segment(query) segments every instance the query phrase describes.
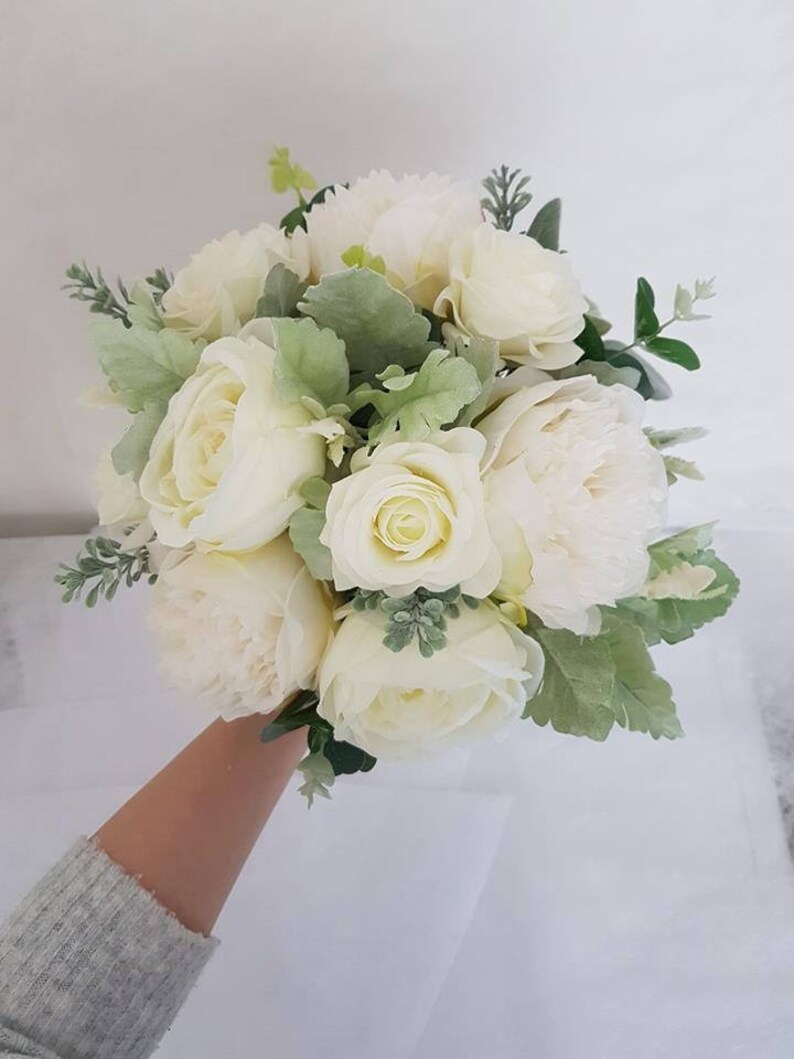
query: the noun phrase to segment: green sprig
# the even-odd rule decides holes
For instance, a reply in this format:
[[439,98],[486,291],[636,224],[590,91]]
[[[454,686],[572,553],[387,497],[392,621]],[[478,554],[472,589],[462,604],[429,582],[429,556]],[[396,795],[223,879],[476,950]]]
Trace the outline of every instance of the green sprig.
[[508,166],[503,165],[494,169],[483,179],[482,184],[488,195],[481,200],[482,208],[490,214],[496,227],[507,231],[511,229],[518,215],[528,206],[532,199],[532,193],[526,190],[531,178],[519,169],[510,170]]
[[392,651],[399,652],[416,640],[421,656],[427,658],[446,646],[447,620],[459,617],[461,604],[475,610],[479,606],[480,600],[461,593],[459,585],[443,592],[432,592],[422,587],[403,597],[391,597],[382,592],[359,590],[352,600],[353,609],[359,612],[381,610],[387,618],[383,644]]
[[150,571],[148,549],[145,545],[127,552],[120,542],[104,537],[98,536],[86,540],[75,560],[75,566],[60,564],[60,571],[53,580],[64,589],[62,600],[67,603],[80,599],[85,590],[85,606],[94,607],[100,596],[111,601],[121,584],[130,587],[146,575],[149,584],[153,584],[158,576]]
[[83,261],[82,265],[75,262],[66,269],[66,277],[70,281],[61,288],[70,291],[69,298],[89,303],[91,313],[104,314],[120,320],[127,326],[131,326],[127,311],[130,301],[128,290],[121,279],[117,277],[117,286],[121,301],[106,281],[99,267],[94,275]]

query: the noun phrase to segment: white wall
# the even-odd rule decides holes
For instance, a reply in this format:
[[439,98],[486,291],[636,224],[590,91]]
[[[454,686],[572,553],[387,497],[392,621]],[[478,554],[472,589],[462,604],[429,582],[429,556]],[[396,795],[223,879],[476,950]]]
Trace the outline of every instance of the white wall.
[[564,198],[564,242],[588,290],[617,323],[629,323],[634,277],[642,271],[669,297],[676,280],[717,273],[720,294],[712,323],[689,325],[706,367],[693,377],[671,367],[677,402],[653,409],[657,423],[708,423],[714,432],[696,453],[710,481],[679,493],[679,505],[735,517],[794,505],[794,469],[792,373],[793,206],[794,10],[789,0],[666,0],[662,3],[525,0],[427,0],[389,5],[367,0],[297,0],[273,5],[247,0],[5,0],[0,48],[0,98],[3,102],[2,253],[3,336],[0,399],[0,533],[22,533],[86,527],[91,523],[91,475],[98,447],[119,431],[111,413],[89,413],[75,403],[82,390],[97,378],[85,307],[68,301],[58,290],[64,266],[77,257],[129,278],[161,263],[178,267],[202,242],[228,229],[278,217],[281,205],[266,189],[266,158],[270,142],[284,142],[324,183],[383,165],[398,170],[442,170],[474,178],[502,160],[531,169],[540,201],[559,193]]

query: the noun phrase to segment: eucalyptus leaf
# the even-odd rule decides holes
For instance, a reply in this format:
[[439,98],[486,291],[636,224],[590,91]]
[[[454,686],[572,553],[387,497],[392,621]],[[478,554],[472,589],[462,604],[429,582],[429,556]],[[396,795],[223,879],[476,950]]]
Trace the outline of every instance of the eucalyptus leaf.
[[179,332],[167,329],[155,332],[139,325],[128,328],[119,320],[104,320],[94,324],[94,335],[99,348],[100,363],[109,380],[111,390],[119,395],[130,412],[138,412],[151,402],[167,403],[169,399],[194,372],[198,364],[201,348]]
[[330,789],[335,781],[334,770],[330,762],[323,752],[313,752],[301,761],[297,767],[305,779],[298,791],[307,799],[309,808],[313,806],[314,798],[319,796],[327,799],[331,798]]
[[636,388],[637,392],[646,400],[665,400],[669,398],[672,392],[668,384],[661,374],[636,352],[630,352],[626,351],[616,352],[610,348],[610,343],[606,343],[609,364],[617,368],[630,367],[640,372],[640,380]]
[[351,372],[371,380],[392,363],[408,369],[421,363],[433,347],[428,341],[430,322],[415,309],[410,299],[390,286],[385,278],[368,269],[356,268],[324,277],[316,286],[309,287],[300,308],[304,314],[314,319],[320,327],[329,328],[344,342]]
[[678,365],[689,371],[693,371],[700,367],[700,360],[691,346],[681,340],[659,336],[645,340],[643,344],[645,349],[662,359]]
[[349,385],[349,372],[344,343],[330,330],[320,327],[311,319],[278,319],[273,322],[277,338],[277,352],[274,371],[276,389],[281,400],[288,403],[307,398],[317,402],[325,409],[341,401],[346,397]]
[[634,333],[635,340],[639,341],[650,337],[658,333],[660,327],[660,323],[655,311],[655,294],[649,282],[643,276],[637,279],[635,298],[635,310]]
[[561,198],[554,198],[548,202],[539,210],[526,233],[530,237],[534,239],[544,248],[554,251],[559,251],[560,242]]
[[606,357],[606,351],[602,337],[595,322],[588,315],[584,316],[584,327],[574,340],[581,349],[589,361],[604,361]]
[[559,370],[554,373],[555,377],[565,379],[589,375],[594,376],[600,384],[607,386],[619,384],[634,390],[638,389],[642,379],[640,369],[627,365],[619,368],[612,363],[604,361],[581,360],[575,364]]

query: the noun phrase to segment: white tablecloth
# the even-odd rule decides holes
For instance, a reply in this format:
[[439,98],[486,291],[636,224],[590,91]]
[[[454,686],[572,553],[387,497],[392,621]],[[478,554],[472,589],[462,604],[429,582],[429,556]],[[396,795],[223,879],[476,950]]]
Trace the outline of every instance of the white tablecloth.
[[[758,657],[759,599],[750,590],[732,617],[657,659],[674,686],[688,739],[670,745],[617,731],[604,746],[567,738],[525,723],[498,742],[430,764],[386,768],[338,782],[333,802],[307,809],[291,790],[260,842],[217,928],[224,944],[159,1053],[169,1058],[266,1055],[289,1059],[327,1053],[353,1059],[712,1059],[790,1059],[794,1052],[794,895],[791,867],[756,697]],[[0,542],[0,631],[3,643],[0,721],[0,915],[79,833],[91,829],[203,725],[189,703],[162,687],[143,619],[146,589],[124,594],[92,611],[59,605],[51,577],[55,564],[77,550],[76,537]],[[760,551],[736,534],[728,547],[746,558]],[[791,637],[777,621],[781,650]]]

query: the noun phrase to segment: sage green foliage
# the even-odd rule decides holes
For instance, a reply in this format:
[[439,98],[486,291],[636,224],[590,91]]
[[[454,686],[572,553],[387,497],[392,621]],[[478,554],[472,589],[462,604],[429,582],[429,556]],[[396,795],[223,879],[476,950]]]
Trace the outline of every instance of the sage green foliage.
[[145,282],[137,281],[130,292],[127,314],[130,325],[135,324],[148,330],[156,332],[162,330],[163,322],[159,307],[149,286]]
[[534,239],[544,248],[554,251],[560,251],[561,198],[554,198],[548,202],[539,210],[525,234]]
[[462,336],[456,336],[447,343],[457,357],[469,363],[475,370],[480,387],[479,394],[464,406],[457,420],[457,425],[470,426],[486,409],[501,362],[498,343],[491,339],[475,337],[467,339]]
[[[334,191],[338,185],[329,184],[321,188],[307,201],[301,201],[280,220],[279,225],[287,234],[292,234],[298,227],[306,231],[307,225],[306,218],[314,206],[321,204],[329,193]],[[347,187],[347,183],[341,186]]]
[[365,384],[350,395],[355,407],[371,404],[382,418],[369,429],[369,443],[386,442],[399,431],[403,440],[423,440],[442,426],[454,422],[461,410],[477,398],[482,389],[474,366],[462,358],[453,356],[449,350],[437,349],[430,352],[417,372],[408,374],[398,365],[391,366],[380,376],[384,389],[374,388]]
[[283,402],[296,402],[307,396],[326,409],[346,399],[349,387],[349,371],[344,342],[331,330],[319,327],[312,319],[280,319],[273,322],[277,338],[277,351],[274,369],[275,384],[279,396]]
[[601,334],[594,320],[588,315],[584,316],[584,327],[574,341],[583,351],[584,356],[592,361],[605,361],[607,357],[607,351]]
[[643,430],[653,447],[662,450],[678,445],[702,439],[707,435],[707,431],[701,427],[686,427],[682,428],[659,429],[647,428]]
[[648,351],[663,359],[676,364],[690,371],[700,367],[700,362],[694,350],[686,343],[680,340],[666,337],[661,337],[661,333],[676,317],[661,325],[655,310],[655,294],[651,285],[643,276],[637,279],[635,299],[634,341]]
[[319,539],[326,522],[324,511],[303,507],[294,512],[290,519],[288,532],[293,546],[303,559],[312,577],[318,580],[330,580],[332,576],[332,564],[330,551]]
[[507,231],[511,230],[517,217],[532,201],[532,193],[526,189],[532,177],[522,173],[521,169],[511,169],[505,164],[491,170],[481,183],[487,194],[481,201],[482,209],[489,214],[495,227]]
[[598,636],[582,637],[568,631],[547,629],[535,619],[530,619],[531,632],[543,647],[545,658],[544,681],[538,693],[528,701],[524,715],[542,726],[550,723],[555,730],[600,741],[606,738],[615,724],[630,730],[648,733],[655,739],[662,737],[671,739],[682,735],[669,685],[656,672],[641,632],[630,618],[615,612],[604,613],[602,630]]
[[713,524],[703,524],[686,530],[653,544],[649,549],[650,562],[649,579],[674,569],[683,562],[696,566],[706,566],[715,571],[716,578],[705,592],[695,599],[647,599],[643,597],[634,597],[620,601],[614,610],[636,623],[648,644],[653,645],[663,641],[673,645],[689,638],[702,626],[726,613],[738,594],[740,583],[732,569],[719,558],[710,546]]
[[111,601],[122,583],[130,587],[145,576],[151,585],[156,579],[156,574],[149,572],[149,553],[146,545],[130,551],[125,551],[122,543],[103,536],[86,539],[81,550],[76,557],[74,566],[59,564],[60,571],[53,580],[63,588],[62,600],[67,603],[80,599],[86,591],[84,602],[91,609],[101,596]]
[[199,343],[195,343],[179,332],[167,329],[155,332],[139,325],[133,325],[128,328],[119,320],[97,322],[94,326],[95,339],[99,349],[99,359],[112,391],[118,394],[130,412],[139,412],[148,404],[155,402],[166,404],[170,398],[195,371],[203,346]]
[[354,611],[381,611],[386,619],[383,644],[392,651],[399,652],[415,641],[422,657],[428,658],[446,646],[447,620],[459,617],[461,604],[475,610],[481,602],[477,599],[461,593],[459,585],[442,592],[435,592],[422,588],[404,597],[395,598],[379,591],[358,590],[352,601]]
[[298,315],[297,307],[306,292],[308,285],[282,263],[277,263],[267,275],[262,293],[256,305],[255,316],[276,318],[293,317]]
[[290,519],[288,531],[293,546],[303,559],[312,577],[318,580],[330,580],[332,576],[332,564],[330,550],[320,542],[320,535],[325,525],[325,508],[330,490],[330,485],[321,477],[314,477],[305,482],[300,492],[307,505],[294,512]]
[[70,281],[61,288],[70,291],[69,298],[89,303],[90,312],[109,316],[128,325],[127,305],[129,300],[127,289],[120,278],[116,279],[120,298],[112,289],[105,279],[99,267],[94,275],[84,262],[71,264],[66,271],[66,277]]
[[410,299],[390,286],[384,277],[368,269],[356,268],[324,277],[317,285],[309,287],[300,308],[304,314],[314,319],[321,328],[330,328],[345,343],[351,374],[372,381],[389,366],[395,364],[405,368],[417,367],[434,347],[428,340],[430,322],[415,309]]
[[66,270],[66,277],[70,281],[61,288],[70,291],[70,298],[88,303],[92,313],[110,316],[128,326],[135,322],[154,330],[162,326],[159,311],[162,296],[172,283],[172,276],[165,268],[159,268],[143,281],[137,281],[130,292],[119,276],[116,282],[118,294],[114,292],[105,279],[101,269],[97,268],[94,275],[84,262],[82,264],[74,263]]
[[618,384],[626,386],[631,389],[637,389],[640,383],[641,375],[638,369],[629,365],[618,367],[606,361],[593,361],[585,359],[565,368],[557,370],[554,374],[556,378],[565,379],[580,377],[586,375],[593,375],[600,384],[607,386]]
[[167,405],[157,401],[151,401],[135,416],[131,424],[113,448],[111,454],[113,465],[118,474],[132,473],[137,482],[148,460],[153,439],[166,413]]

